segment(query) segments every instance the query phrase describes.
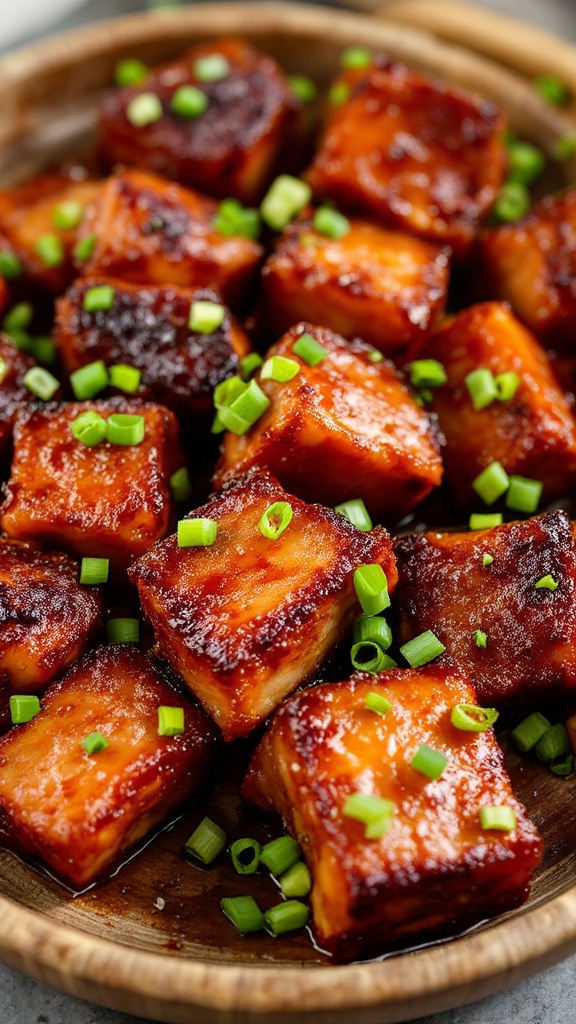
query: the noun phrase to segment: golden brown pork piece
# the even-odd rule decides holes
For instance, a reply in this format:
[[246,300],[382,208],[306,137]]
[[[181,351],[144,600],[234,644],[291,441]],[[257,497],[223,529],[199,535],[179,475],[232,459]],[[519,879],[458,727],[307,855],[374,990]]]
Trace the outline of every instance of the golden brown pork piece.
[[[86,655],[61,679],[50,686],[41,702],[41,711],[31,722],[14,727],[0,742],[0,811],[13,839],[28,853],[38,857],[79,891],[112,867],[119,857],[186,801],[202,783],[216,746],[215,730],[200,710],[167,684],[156,666],[139,651],[126,645],[109,645]],[[184,733],[173,736],[158,736],[158,708],[162,706],[184,708]],[[90,755],[83,747],[83,740],[98,732],[108,741],[108,747]]]
[[[372,361],[373,351],[360,340],[349,343],[329,330],[299,323],[268,351],[267,356],[285,356],[298,363],[298,374],[285,384],[263,379],[259,373],[256,379],[272,404],[246,435],[226,433],[214,480],[217,487],[253,466],[265,466],[277,475],[284,486],[304,499],[332,505],[361,496],[372,514],[392,521],[415,507],[441,480],[442,468],[437,438],[427,414],[417,406],[390,363]],[[294,345],[305,335],[320,344],[327,354],[313,367],[294,352]]]
[[19,409],[23,409],[30,403],[31,394],[22,382],[27,371],[35,365],[34,360],[17,349],[13,343],[4,335],[0,334],[0,468],[8,456],[15,417]]
[[108,179],[91,216],[87,217],[82,228],[84,243],[96,239],[91,254],[80,266],[86,276],[116,277],[125,281],[145,285],[174,285],[186,288],[214,287],[231,303],[241,301],[256,275],[263,253],[262,247],[254,240],[241,236],[225,236],[216,231],[213,224],[218,204],[212,199],[142,171],[129,170]]
[[[239,323],[227,310],[222,324],[207,335],[189,329],[191,304],[198,301],[221,302],[217,293],[209,289],[191,290],[172,286],[148,287],[127,284],[115,279],[98,277],[78,279],[58,302],[55,326],[55,339],[65,370],[69,373],[96,360],[102,360],[108,365],[126,364],[139,369],[142,374],[138,396],[143,399],[156,401],[171,409],[183,420],[212,411],[212,390],[221,381],[238,371],[239,360],[250,351],[250,341]],[[114,288],[114,300],[110,309],[92,313],[84,311],[85,296],[92,288],[107,286]]]
[[103,603],[97,588],[79,585],[79,566],[69,555],[56,551],[47,552],[29,543],[0,538],[0,679],[6,679],[14,693],[37,693],[84,652],[102,625]]
[[[392,670],[373,677],[361,672],[345,682],[310,688],[283,703],[255,754],[242,793],[264,811],[277,811],[301,844],[313,876],[312,905],[317,942],[340,959],[349,959],[460,931],[474,922],[523,903],[529,882],[541,856],[541,838],[513,793],[493,731],[463,732],[451,723],[451,709],[460,704],[477,704],[475,691],[459,672],[433,667],[416,670]],[[347,798],[360,793],[386,801],[379,838],[366,838],[366,824],[345,814]],[[422,744],[447,758],[441,777],[433,781],[410,764]],[[479,817],[482,807],[507,807],[516,817],[511,832],[483,828]],[[383,715],[367,709],[365,701],[372,692],[390,702],[391,708]]]
[[[208,547],[179,547],[176,535],[156,546],[130,569],[130,579],[138,586],[142,607],[153,627],[160,650],[219,725],[227,739],[248,735],[294,687],[311,678],[349,628],[357,605],[353,581],[354,570],[361,564],[380,563],[387,577],[389,592],[394,590],[396,576],[390,537],[382,528],[363,534],[342,516],[318,505],[309,506],[286,492],[268,473],[253,473],[241,478],[186,519],[209,518],[219,525],[215,543]],[[278,502],[288,502],[294,516],[277,540],[262,535],[258,524],[267,509]]]
[[576,292],[573,285],[576,275],[576,188],[562,193],[544,198],[520,221],[503,225],[483,233],[480,246],[480,272],[487,296],[509,301],[516,315],[546,344],[559,345],[573,351],[576,319]]
[[[286,147],[287,136],[299,104],[279,64],[245,42],[235,39],[223,39],[205,44],[188,52],[182,58],[151,70],[142,85],[114,90],[105,99],[100,119],[100,132],[103,151],[111,164],[135,165],[220,198],[232,196],[245,203],[256,203],[261,199]],[[131,106],[140,95],[153,93],[161,102],[161,116],[144,126],[135,125],[131,119]],[[201,92],[206,108],[196,116],[181,113],[178,108],[180,89],[192,87]],[[204,76],[209,67],[214,67],[214,78],[207,81]]]
[[315,158],[306,176],[317,196],[380,218],[385,224],[443,244],[450,244],[459,257],[467,252],[480,223],[492,205],[506,170],[506,153],[501,139],[506,118],[490,103],[378,56],[369,69],[346,71],[336,82],[335,91],[346,96],[338,105],[333,104]]
[[[449,381],[442,386],[430,390],[433,397],[430,408],[437,416],[446,441],[442,454],[447,480],[460,504],[464,507],[477,500],[471,485],[478,474],[494,461],[500,462],[508,473],[542,481],[544,500],[550,500],[569,493],[576,478],[576,423],[571,409],[556,380],[544,351],[534,337],[514,317],[506,304],[493,302],[470,307],[452,318],[428,340],[418,357],[438,359],[443,365]],[[476,410],[466,384],[467,375],[479,369],[490,370],[495,378],[512,370],[520,380],[512,398],[504,401],[495,399],[486,407]]]
[[525,521],[506,524],[487,530],[464,533],[439,533],[415,534],[399,538],[394,546],[398,560],[399,580],[395,601],[399,617],[401,642],[405,642],[430,629],[447,648],[440,661],[457,666],[475,685],[481,704],[533,708],[544,698],[552,699],[572,693],[576,684],[576,546],[567,513],[557,510]]
[[[18,414],[14,431],[14,458],[0,520],[1,528],[12,538],[42,540],[79,555],[109,558],[114,567],[122,568],[170,531],[175,510],[169,484],[172,473],[184,463],[178,440],[178,425],[173,413],[159,405],[116,398],[111,400],[60,404],[53,403]],[[96,412],[106,421],[114,414],[144,417],[144,439],[136,445],[112,444],[105,440],[90,447],[72,435],[72,426],[77,417],[88,410]]]
[[448,250],[398,232],[389,231],[372,222],[353,217],[349,219],[349,230],[340,238],[334,239],[314,229],[312,215],[306,214],[290,225],[279,239],[275,251],[267,260],[262,275],[261,317],[263,329],[273,336],[279,336],[300,319],[328,327],[347,338],[359,337],[389,356],[418,348],[439,321],[443,312],[448,284]]

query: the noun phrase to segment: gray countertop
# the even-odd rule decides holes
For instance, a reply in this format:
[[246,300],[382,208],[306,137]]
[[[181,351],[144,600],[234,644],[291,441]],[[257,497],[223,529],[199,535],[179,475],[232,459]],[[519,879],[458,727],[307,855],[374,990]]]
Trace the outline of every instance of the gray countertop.
[[[574,1006],[576,993],[576,956],[511,989],[468,1006],[420,1019],[419,1024],[521,1024],[572,1024],[576,1019]],[[0,1005],[0,1024],[145,1024],[143,1019],[100,1008],[56,992],[0,964],[0,987],[2,994]],[[540,25],[567,39],[576,40],[576,6],[573,0],[475,0],[480,4]],[[77,13],[54,27],[54,31],[86,23],[97,19],[140,10],[147,6],[141,0],[88,0]],[[44,4],[50,0],[38,0]]]

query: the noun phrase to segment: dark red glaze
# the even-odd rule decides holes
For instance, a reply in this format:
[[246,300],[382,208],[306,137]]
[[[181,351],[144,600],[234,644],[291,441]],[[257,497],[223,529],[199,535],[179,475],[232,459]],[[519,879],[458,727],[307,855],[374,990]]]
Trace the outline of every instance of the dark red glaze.
[[33,399],[29,390],[24,385],[23,380],[28,370],[35,365],[34,360],[17,349],[10,339],[4,335],[0,334],[0,400],[0,467],[9,455],[15,417],[18,411],[27,407]]

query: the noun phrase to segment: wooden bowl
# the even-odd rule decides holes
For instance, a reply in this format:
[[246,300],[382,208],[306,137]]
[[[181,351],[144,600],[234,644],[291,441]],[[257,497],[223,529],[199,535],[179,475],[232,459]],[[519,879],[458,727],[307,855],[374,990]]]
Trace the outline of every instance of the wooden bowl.
[[[558,780],[528,760],[523,764],[510,752],[507,759],[517,789],[546,838],[546,856],[526,907],[453,940],[377,962],[338,967],[326,963],[307,938],[237,940],[217,909],[217,897],[245,889],[227,865],[204,873],[183,862],[180,850],[199,815],[183,820],[155,838],[143,852],[106,883],[75,898],[51,879],[7,852],[0,853],[0,956],[9,964],[70,993],[101,1004],[166,1022],[310,1024],[385,1024],[456,1006],[514,983],[576,951],[576,889],[572,888],[576,861],[576,822],[571,810],[575,780]],[[551,152],[555,139],[574,128],[565,116],[546,105],[522,79],[495,64],[402,27],[376,22],[364,16],[295,5],[238,3],[201,6],[171,14],[132,17],[74,32],[9,56],[0,67],[0,150],[2,154],[0,185],[6,185],[75,150],[90,136],[96,106],[119,58],[130,54],[151,62],[167,59],[194,42],[222,34],[242,34],[280,60],[292,72],[308,73],[324,86],[336,69],[341,50],[352,43],[377,49],[499,101],[508,111],[515,129]],[[216,797],[220,815],[233,827],[258,836],[258,823],[249,822],[225,779]],[[271,903],[270,879],[257,878],[249,890]],[[234,763],[229,776],[238,775],[243,765]]]

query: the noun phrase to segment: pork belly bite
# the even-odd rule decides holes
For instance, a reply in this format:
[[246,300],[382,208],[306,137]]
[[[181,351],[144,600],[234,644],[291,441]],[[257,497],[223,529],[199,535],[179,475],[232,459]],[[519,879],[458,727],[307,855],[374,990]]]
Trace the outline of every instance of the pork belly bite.
[[[199,709],[170,687],[154,664],[140,652],[127,645],[109,645],[84,656],[62,679],[52,684],[42,698],[40,713],[28,724],[16,726],[0,741],[0,812],[12,837],[26,852],[38,858],[79,891],[116,864],[119,857],[192,796],[203,781],[217,742],[214,727]],[[158,708],[164,706],[184,709],[184,732],[173,736],[159,735]],[[92,753],[88,738],[98,733],[108,745]]]
[[506,154],[501,138],[506,118],[490,103],[379,56],[369,69],[348,71],[339,78],[330,95],[346,96],[342,103],[333,104],[314,160],[306,176],[318,196],[381,218],[385,224],[452,247],[456,255],[462,256],[469,248],[478,227],[492,205],[506,170]]
[[82,239],[90,255],[79,266],[86,276],[116,277],[128,282],[147,285],[169,284],[189,288],[215,287],[229,302],[239,301],[256,275],[263,252],[258,242],[243,236],[225,236],[212,226],[219,206],[214,200],[143,171],[129,170],[107,180],[92,216],[85,218]]
[[287,228],[263,268],[261,312],[263,327],[269,334],[278,335],[287,330],[297,321],[302,320],[328,327],[347,338],[360,337],[390,357],[421,344],[441,317],[445,304],[448,281],[448,251],[400,232],[391,232],[371,222],[352,217],[348,220],[349,228],[341,237],[334,239],[313,228],[313,218],[305,215]]
[[[289,382],[279,383],[257,374],[257,381],[271,403],[267,410],[245,435],[226,432],[214,479],[216,487],[253,466],[269,467],[285,487],[307,500],[333,505],[361,496],[372,514],[392,521],[412,509],[441,481],[442,467],[437,438],[427,414],[417,406],[392,366],[384,361],[372,362],[373,350],[358,339],[350,343],[327,329],[299,323],[268,351],[267,357],[282,356],[294,361],[299,371]],[[321,346],[319,362],[312,366],[295,351],[304,337]]]
[[[247,204],[260,201],[285,147],[288,130],[299,104],[278,64],[243,41],[223,38],[197,47],[182,58],[152,70],[142,85],[114,90],[105,99],[100,119],[100,132],[103,151],[109,162],[139,166],[221,198],[232,196]],[[143,95],[153,94],[159,102],[158,118],[141,126],[134,114]],[[196,113],[191,113],[190,96],[196,103]]]
[[4,678],[15,693],[33,693],[39,691],[82,654],[102,626],[103,602],[97,588],[79,585],[79,567],[76,561],[63,552],[44,551],[29,543],[0,538],[0,679]]
[[[524,807],[515,799],[493,731],[464,733],[451,723],[451,712],[458,704],[477,704],[475,691],[459,672],[433,667],[417,670],[392,670],[373,677],[361,672],[344,682],[316,687],[297,694],[282,704],[254,755],[242,794],[264,811],[278,811],[300,843],[314,879],[311,897],[315,931],[320,945],[343,960],[457,933],[474,922],[523,903],[529,882],[541,856],[542,842]],[[433,780],[410,764],[423,744],[446,759],[440,777]],[[348,816],[359,793],[386,803],[369,808],[383,814],[371,826]],[[480,813],[483,807],[504,807],[512,825],[511,831],[482,828]],[[368,694],[375,694],[392,705],[383,715],[366,708]]]
[[[14,538],[43,540],[79,555],[108,558],[114,567],[122,568],[170,531],[174,507],[169,484],[171,474],[185,462],[179,447],[177,421],[169,409],[150,403],[112,399],[108,401],[51,404],[18,414],[14,432],[14,456],[5,500],[0,510],[0,524],[7,535]],[[144,427],[144,438],[138,443],[112,443],[106,439],[90,446],[75,437],[72,431],[77,418],[88,411],[99,414],[110,431],[109,418],[127,415],[138,418],[138,428]]]
[[437,533],[415,534],[399,538],[395,544],[400,579],[395,599],[400,625],[400,638],[403,643],[430,629],[447,648],[440,661],[456,665],[475,685],[480,702],[491,706],[534,709],[541,702],[570,694],[576,685],[576,560],[575,543],[567,513],[558,510],[524,521],[468,533]]
[[482,234],[480,248],[481,272],[488,296],[509,301],[516,315],[545,343],[574,349],[574,326],[576,322],[576,292],[573,285],[576,275],[576,188],[560,194],[549,196],[534,206],[527,216],[515,223],[503,225]]
[[[359,564],[381,564],[392,593],[396,576],[389,535],[381,528],[362,534],[343,517],[321,506],[309,506],[284,491],[270,474],[252,472],[188,516],[187,520],[207,518],[217,524],[217,537],[210,547],[179,547],[175,535],[154,548],[131,568],[129,575],[138,588],[144,613],[152,624],[160,650],[221,728],[227,740],[246,735],[296,686],[310,679],[350,626],[356,606],[353,575]],[[263,536],[259,524],[266,511],[279,502],[289,503],[293,517],[277,540]]]
[[[191,290],[168,286],[157,287],[132,285],[113,279],[97,277],[78,279],[58,302],[55,326],[55,340],[65,369],[69,374],[82,366],[101,359],[108,365],[129,365],[141,371],[141,381],[137,393],[140,398],[156,401],[171,409],[184,421],[212,410],[212,391],[218,383],[238,371],[239,361],[251,349],[248,337],[236,319],[225,309],[222,324],[207,334],[191,330],[189,326],[192,305],[196,302],[221,303],[218,294],[210,289]],[[112,288],[112,301],[109,308],[93,312],[86,311],[87,294],[100,287]]]
[[[534,337],[514,317],[506,304],[493,302],[474,306],[453,317],[426,344],[419,357],[436,359],[442,363],[448,379],[443,386],[431,389],[432,401],[430,407],[437,415],[446,444],[442,452],[447,481],[462,507],[479,500],[472,487],[474,479],[493,462],[499,462],[508,474],[542,481],[544,501],[567,494],[574,485],[576,470],[576,422],[569,404],[559,386],[544,351]],[[477,408],[467,383],[468,375],[480,370],[490,372],[497,384],[501,374],[515,373],[511,396],[501,400],[495,395],[484,408]]]
[[25,408],[31,402],[31,395],[23,382],[26,374],[35,364],[34,360],[17,349],[15,345],[4,335],[0,334],[0,468],[2,468],[9,454],[10,445],[15,417],[18,411]]

